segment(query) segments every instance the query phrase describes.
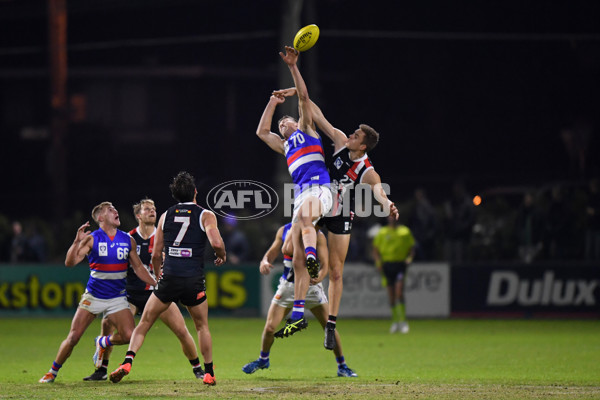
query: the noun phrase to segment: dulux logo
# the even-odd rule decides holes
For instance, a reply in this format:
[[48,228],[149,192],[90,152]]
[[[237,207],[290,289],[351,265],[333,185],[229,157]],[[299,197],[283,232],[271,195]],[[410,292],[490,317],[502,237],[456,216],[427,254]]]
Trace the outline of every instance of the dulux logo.
[[491,276],[486,304],[494,306],[502,306],[516,303],[523,306],[542,305],[553,305],[557,306],[578,305],[592,306],[596,305],[595,291],[598,286],[599,280],[568,279],[564,280],[555,278],[553,271],[546,271],[541,279],[521,279],[517,273],[510,271],[494,271]]
[[[207,195],[206,200],[208,207],[216,214],[223,217],[234,217],[239,220],[247,220],[260,218],[265,216],[274,211],[280,201],[277,194],[271,187],[261,182],[249,180],[234,180],[222,183],[212,188]],[[242,210],[246,211],[245,215],[239,215]]]

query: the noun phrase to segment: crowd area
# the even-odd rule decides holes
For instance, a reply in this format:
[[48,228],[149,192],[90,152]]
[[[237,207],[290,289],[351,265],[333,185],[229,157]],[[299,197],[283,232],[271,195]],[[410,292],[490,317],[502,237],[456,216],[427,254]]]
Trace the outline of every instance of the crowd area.
[[[600,261],[600,183],[596,178],[587,181],[550,183],[534,187],[501,187],[478,194],[471,193],[465,184],[457,181],[452,186],[452,192],[438,202],[430,200],[425,189],[416,187],[411,198],[395,201],[400,213],[400,222],[409,227],[417,243],[415,261],[479,262],[484,261],[508,261],[521,262],[573,260],[582,261]],[[0,263],[41,263],[62,262],[66,251],[72,240],[71,231],[89,218],[78,211],[65,224],[66,235],[56,235],[53,231],[50,222],[38,217],[26,217],[15,219],[0,214]],[[252,263],[260,259],[266,249],[266,244],[280,225],[287,222],[271,216],[262,221],[237,221],[233,218],[219,219],[229,254],[229,264]],[[380,227],[386,224],[384,217],[355,218],[347,261],[372,262],[372,240]],[[125,208],[121,210],[122,229],[127,230],[135,225],[135,220]]]

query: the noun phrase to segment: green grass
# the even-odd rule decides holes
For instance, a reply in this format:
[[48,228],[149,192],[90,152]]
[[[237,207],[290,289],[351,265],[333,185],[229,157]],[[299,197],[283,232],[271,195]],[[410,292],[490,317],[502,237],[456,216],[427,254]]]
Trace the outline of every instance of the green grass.
[[[61,370],[56,383],[43,385],[36,382],[50,367],[60,343],[68,331],[71,319],[2,319],[0,325],[0,398],[95,399],[187,398],[206,397],[217,399],[257,398],[264,399],[324,399],[331,398],[360,399],[401,398],[418,399],[600,399],[600,325],[598,321],[462,320],[412,320],[409,335],[390,335],[388,320],[340,320],[339,329],[347,362],[360,376],[353,379],[337,377],[334,355],[322,347],[323,332],[313,319],[308,329],[290,338],[277,340],[271,352],[271,368],[245,376],[240,367],[258,356],[263,319],[211,319],[217,386],[208,388],[196,381],[174,335],[160,321],[153,327],[137,357],[131,374],[117,385],[107,382],[83,383],[82,378],[92,372],[93,339],[99,330],[99,319],[94,322]],[[127,350],[120,345],[114,350],[109,369],[115,369]],[[187,319],[189,329],[194,325]]]

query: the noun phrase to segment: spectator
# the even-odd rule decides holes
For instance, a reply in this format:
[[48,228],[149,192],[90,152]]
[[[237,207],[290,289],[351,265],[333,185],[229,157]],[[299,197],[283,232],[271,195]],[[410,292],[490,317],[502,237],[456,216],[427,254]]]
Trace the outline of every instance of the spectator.
[[223,232],[223,239],[225,243],[225,248],[227,248],[228,256],[228,261],[232,264],[236,265],[242,262],[248,261],[249,252],[250,248],[248,240],[245,234],[241,230],[237,229],[237,218],[230,216],[225,218],[225,226]]
[[47,249],[46,242],[45,238],[41,235],[36,224],[37,223],[32,223],[27,226],[26,232],[27,244],[26,260],[36,262],[46,262]]
[[444,246],[444,255],[446,260],[450,262],[461,262],[465,260],[467,247],[470,241],[471,233],[475,218],[474,206],[471,199],[467,194],[463,183],[458,181],[453,184],[453,194],[451,199],[447,201],[444,205],[446,236]]
[[410,216],[408,225],[416,241],[416,251],[415,260],[431,260],[433,257],[435,242],[435,238],[438,228],[438,220],[434,209],[426,196],[424,189],[416,188],[414,195],[414,207]]
[[543,222],[542,217],[534,202],[534,194],[529,192],[524,194],[523,202],[517,212],[515,223],[515,234],[517,238],[518,252],[518,258],[526,263],[531,263],[537,256],[542,248],[543,230]]
[[27,248],[27,239],[24,234],[22,224],[18,221],[14,221],[12,225],[13,232],[13,236],[11,241],[10,250],[10,263],[16,263],[25,261],[26,254]]
[[569,214],[568,206],[564,198],[563,188],[559,185],[555,185],[551,191],[551,201],[545,216],[544,237],[544,245],[546,252],[546,256],[551,259],[563,259],[567,251],[567,244],[569,237]]

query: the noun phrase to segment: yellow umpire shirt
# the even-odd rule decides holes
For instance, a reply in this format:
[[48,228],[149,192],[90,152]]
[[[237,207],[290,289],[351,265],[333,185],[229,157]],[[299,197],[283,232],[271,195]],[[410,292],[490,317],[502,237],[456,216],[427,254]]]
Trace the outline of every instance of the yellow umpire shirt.
[[380,254],[383,263],[392,262],[400,262],[405,261],[410,254],[410,250],[415,244],[415,240],[409,228],[403,225],[400,225],[394,228],[387,226],[382,227],[375,237],[373,243]]

